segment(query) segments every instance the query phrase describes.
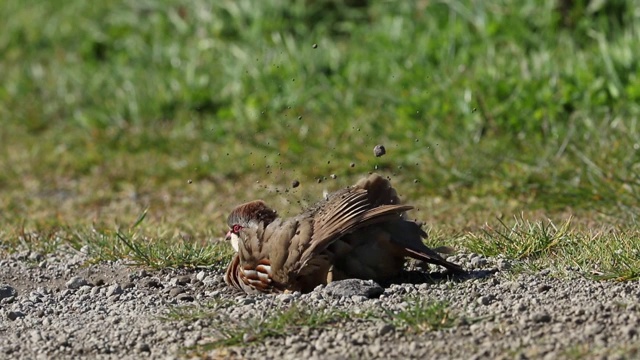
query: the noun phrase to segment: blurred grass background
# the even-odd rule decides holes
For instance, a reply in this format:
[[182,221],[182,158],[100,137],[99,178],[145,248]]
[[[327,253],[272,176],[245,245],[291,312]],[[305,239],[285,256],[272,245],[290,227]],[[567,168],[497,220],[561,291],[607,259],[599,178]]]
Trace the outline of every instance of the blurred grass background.
[[[636,232],[640,195],[640,5],[637,1],[561,0],[507,0],[487,2],[475,0],[407,1],[352,0],[192,1],[34,1],[4,0],[0,5],[0,119],[0,208],[0,239],[11,249],[30,231],[56,238],[56,229],[113,228],[114,223],[131,223],[147,208],[148,218],[139,226],[152,238],[176,237],[205,242],[223,235],[226,215],[236,204],[261,196],[286,215],[317,199],[324,189],[333,190],[352,183],[371,170],[388,175],[406,201],[419,207],[411,215],[427,221],[436,240],[446,241],[500,219],[513,217],[564,221],[568,218],[587,229],[605,225]],[[376,144],[385,144],[388,155],[376,159],[371,151]],[[300,180],[300,188],[290,189],[292,180]]]

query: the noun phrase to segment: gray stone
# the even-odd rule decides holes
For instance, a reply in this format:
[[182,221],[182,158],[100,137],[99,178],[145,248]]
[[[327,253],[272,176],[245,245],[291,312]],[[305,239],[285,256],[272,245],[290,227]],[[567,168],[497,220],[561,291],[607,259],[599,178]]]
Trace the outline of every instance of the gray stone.
[[494,299],[494,296],[492,295],[483,295],[485,296],[480,296],[477,300],[478,304],[483,305],[487,305],[491,304]]
[[185,291],[184,288],[177,286],[172,288],[169,291],[169,296],[174,297],[175,297],[180,294],[181,294]]
[[161,282],[158,278],[152,277],[148,278],[144,278],[146,279],[142,280],[142,286],[150,288],[162,288],[163,286]]
[[41,253],[37,252],[31,252],[29,255],[29,260],[35,262],[39,262],[43,260],[44,258],[44,257]]
[[204,279],[206,275],[207,274],[203,271],[201,271],[196,274],[196,278],[197,280],[202,282]]
[[87,286],[88,282],[82,277],[78,276],[74,276],[69,280],[65,283],[68,289],[78,289],[83,286]]
[[9,320],[13,321],[19,318],[21,318],[26,316],[23,312],[19,311],[8,311],[6,315]]
[[511,269],[512,267],[512,265],[510,261],[505,259],[499,259],[496,263],[497,268],[501,271],[505,271]]
[[590,324],[585,325],[585,333],[589,335],[596,335],[602,333],[605,328],[605,326],[599,323],[594,323]]
[[373,152],[374,152],[374,156],[379,157],[380,157],[386,154],[386,150],[384,146],[384,145],[379,144],[375,146]]
[[178,295],[177,294],[176,299],[179,301],[191,302],[195,300],[194,299],[193,295],[184,293],[182,293]]
[[536,312],[531,315],[531,320],[536,323],[547,323],[551,321],[552,319],[550,315],[546,312]]
[[485,267],[487,264],[487,260],[484,258],[477,256],[473,258],[472,258],[470,262],[470,267],[473,269],[477,269]]
[[3,299],[17,296],[17,290],[11,286],[7,284],[0,284],[0,300],[4,300]]
[[387,323],[380,325],[377,330],[377,335],[379,336],[383,336],[392,332],[395,330],[395,326],[391,324]]
[[630,339],[632,339],[637,336],[638,332],[637,326],[633,325],[629,325],[622,328],[622,333]]
[[551,289],[551,286],[550,286],[546,284],[539,285],[537,290],[540,294],[541,293],[545,292]]
[[175,284],[178,285],[185,285],[190,283],[191,281],[191,277],[187,275],[183,275],[175,278]]
[[355,296],[363,296],[367,298],[372,298],[377,297],[383,293],[384,289],[378,284],[371,280],[349,279],[344,280],[335,281],[328,284],[323,290],[323,292],[331,296],[336,297],[349,298]]
[[114,295],[118,295],[123,293],[123,290],[118,283],[117,285],[117,283],[112,285],[107,289],[106,296],[109,297]]

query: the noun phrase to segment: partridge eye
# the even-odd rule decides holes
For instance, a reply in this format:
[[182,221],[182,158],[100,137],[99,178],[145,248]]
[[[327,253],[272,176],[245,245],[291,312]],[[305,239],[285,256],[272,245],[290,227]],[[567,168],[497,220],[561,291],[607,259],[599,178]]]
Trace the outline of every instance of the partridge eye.
[[233,226],[231,231],[234,232],[232,233],[238,234],[242,228],[243,227],[237,224],[236,224],[234,225]]

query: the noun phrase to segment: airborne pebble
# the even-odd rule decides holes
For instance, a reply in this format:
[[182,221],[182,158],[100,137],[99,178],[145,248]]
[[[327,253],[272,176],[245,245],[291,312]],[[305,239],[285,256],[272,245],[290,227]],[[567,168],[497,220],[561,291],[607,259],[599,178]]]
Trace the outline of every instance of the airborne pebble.
[[374,147],[374,154],[376,157],[380,157],[386,154],[386,150],[384,146],[379,144]]
[[297,180],[293,180],[291,185],[293,189],[294,188],[297,188],[300,184],[301,183]]

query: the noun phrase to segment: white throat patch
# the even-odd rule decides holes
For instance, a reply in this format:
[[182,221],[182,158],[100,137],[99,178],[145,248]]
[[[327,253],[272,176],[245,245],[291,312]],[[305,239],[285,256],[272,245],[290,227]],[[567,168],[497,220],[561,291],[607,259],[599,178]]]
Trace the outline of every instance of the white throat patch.
[[231,244],[235,252],[239,252],[239,245],[240,239],[238,235],[234,233],[232,233],[230,234],[231,240]]

